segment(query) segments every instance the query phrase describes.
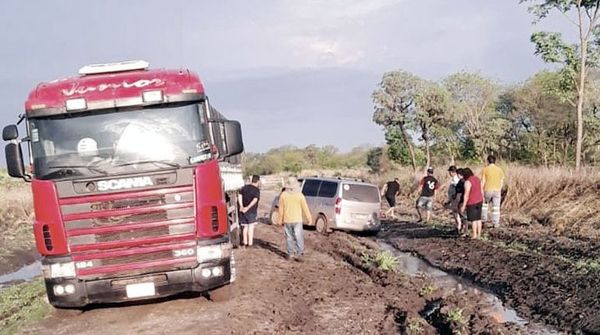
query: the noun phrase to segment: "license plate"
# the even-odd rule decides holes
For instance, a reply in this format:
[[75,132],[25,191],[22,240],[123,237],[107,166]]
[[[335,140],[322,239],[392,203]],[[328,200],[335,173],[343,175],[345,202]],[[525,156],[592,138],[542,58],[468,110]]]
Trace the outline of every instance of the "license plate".
[[130,298],[135,298],[153,296],[157,293],[155,291],[155,287],[154,283],[137,283],[139,284],[134,284],[126,285],[126,289],[127,297]]
[[354,214],[353,217],[354,219],[361,220],[367,220],[369,217],[369,215],[365,214]]

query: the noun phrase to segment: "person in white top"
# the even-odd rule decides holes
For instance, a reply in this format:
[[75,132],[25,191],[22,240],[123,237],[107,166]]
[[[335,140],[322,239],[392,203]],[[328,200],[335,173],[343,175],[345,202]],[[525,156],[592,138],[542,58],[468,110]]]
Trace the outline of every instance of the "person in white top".
[[462,194],[457,194],[457,186],[460,181],[460,177],[458,175],[456,166],[453,165],[448,168],[448,173],[450,177],[448,189],[448,199],[446,203],[446,207],[453,211],[452,212],[458,232],[462,231],[462,223],[461,216],[459,212],[458,204],[460,199],[456,199],[459,197],[462,197]]

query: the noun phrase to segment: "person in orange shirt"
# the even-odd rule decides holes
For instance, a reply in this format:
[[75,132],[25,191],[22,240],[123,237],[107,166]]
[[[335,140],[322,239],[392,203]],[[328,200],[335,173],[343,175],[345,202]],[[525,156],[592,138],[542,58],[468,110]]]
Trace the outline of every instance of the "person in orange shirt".
[[312,222],[312,217],[305,197],[300,191],[300,185],[296,178],[290,177],[285,185],[285,191],[281,193],[278,206],[279,218],[278,224],[284,226],[287,250],[287,259],[291,259],[295,258],[295,260],[301,262],[304,254],[304,247],[303,226],[304,222]]
[[496,229],[500,224],[501,191],[504,183],[505,175],[502,169],[496,165],[496,157],[492,155],[487,157],[488,165],[483,169],[481,179],[482,190],[484,195],[484,201],[482,209],[482,221],[484,222],[488,221],[489,205],[491,202],[492,209],[491,222]]

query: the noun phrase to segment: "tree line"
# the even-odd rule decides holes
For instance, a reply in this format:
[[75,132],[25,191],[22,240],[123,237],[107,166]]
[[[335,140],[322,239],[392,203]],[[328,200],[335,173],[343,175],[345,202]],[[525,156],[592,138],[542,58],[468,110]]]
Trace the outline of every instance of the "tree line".
[[298,173],[304,170],[315,170],[328,169],[332,170],[361,168],[366,167],[368,152],[373,149],[365,146],[353,148],[350,152],[343,153],[339,151],[337,147],[331,145],[320,147],[313,144],[302,148],[291,146],[284,146],[272,149],[264,153],[246,153],[244,159],[244,167],[246,176],[255,174],[262,175],[273,174],[281,172],[287,172]]
[[573,25],[578,37],[574,43],[565,40],[559,32],[535,32],[530,36],[535,48],[535,53],[548,63],[556,64],[558,68],[553,71],[542,71],[535,74],[523,83],[506,88],[479,73],[459,72],[438,81],[425,80],[409,72],[401,70],[385,73],[372,97],[375,107],[373,121],[384,127],[388,156],[393,160],[416,168],[423,163],[430,165],[433,157],[444,156],[446,161],[463,160],[479,160],[491,153],[509,160],[542,165],[573,165],[578,169],[584,164],[596,164],[600,159],[600,76],[598,69],[600,62],[600,0],[520,0],[521,3],[527,3],[536,23],[544,19],[553,12],[562,13]]

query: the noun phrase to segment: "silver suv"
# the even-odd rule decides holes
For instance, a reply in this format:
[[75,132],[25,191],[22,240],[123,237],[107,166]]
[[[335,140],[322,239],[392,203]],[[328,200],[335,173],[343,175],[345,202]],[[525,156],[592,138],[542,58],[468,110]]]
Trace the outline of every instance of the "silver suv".
[[[376,186],[368,183],[342,179],[313,177],[302,179],[302,192],[306,198],[314,222],[309,223],[314,226],[318,232],[325,233],[332,229],[352,231],[378,231],[380,227],[380,216],[381,202],[379,190]],[[271,222],[275,223],[278,218],[278,207],[279,195],[273,201],[271,212]]]

